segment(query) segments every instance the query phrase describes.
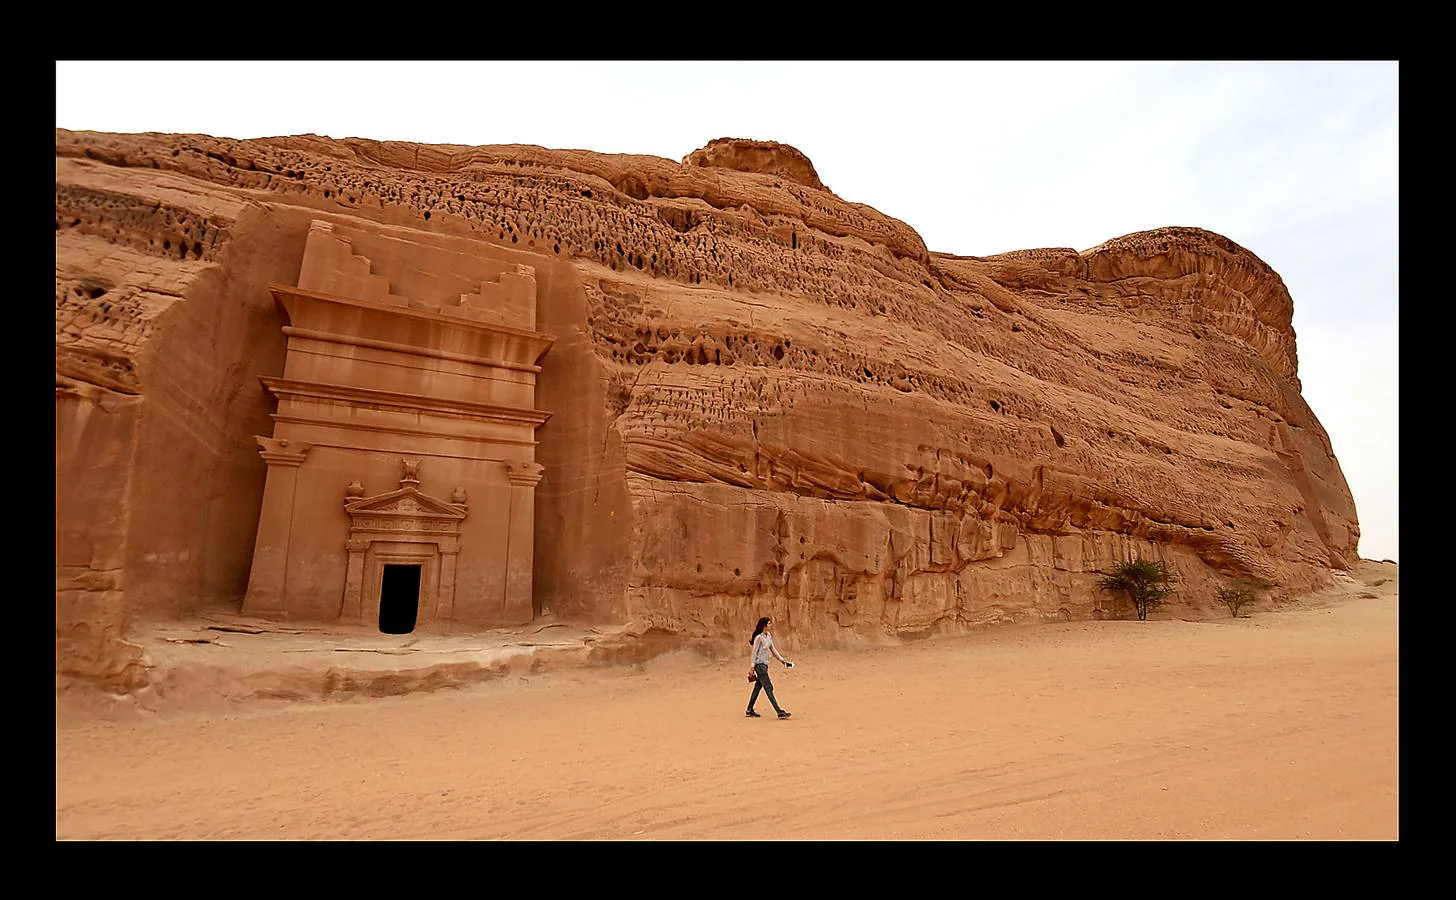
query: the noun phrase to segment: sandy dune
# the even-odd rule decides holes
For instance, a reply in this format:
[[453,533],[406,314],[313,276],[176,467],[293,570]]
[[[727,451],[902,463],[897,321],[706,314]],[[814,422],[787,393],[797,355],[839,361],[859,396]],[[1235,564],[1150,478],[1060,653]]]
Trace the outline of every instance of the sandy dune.
[[388,698],[203,707],[120,722],[60,713],[57,730],[57,836],[61,839],[1398,839],[1398,583],[1396,566],[1367,562],[1337,589],[1281,608],[1260,607],[1241,619],[1094,622],[1005,627],[887,647],[795,653],[792,632],[778,635],[796,669],[773,669],[779,694],[793,719],[745,719],[745,664],[682,653],[619,669],[568,668],[504,678],[470,687]]

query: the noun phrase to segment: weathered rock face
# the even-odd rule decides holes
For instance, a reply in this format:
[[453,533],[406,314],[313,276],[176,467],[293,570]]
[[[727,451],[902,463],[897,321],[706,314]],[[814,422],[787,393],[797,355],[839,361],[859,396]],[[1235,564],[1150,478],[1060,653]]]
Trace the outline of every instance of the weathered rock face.
[[1356,558],[1356,511],[1326,434],[1299,394],[1291,300],[1279,276],[1248,250],[1207,231],[1175,227],[1118,238],[1085,252],[1047,248],[978,259],[931,252],[908,225],[828,192],[803,154],[775,143],[720,139],[682,160],[512,146],[458,147],[299,137],[241,141],[182,135],[115,135],[57,130],[57,645],[60,674],[125,687],[145,677],[125,637],[130,619],[237,606],[246,587],[265,474],[253,436],[270,434],[272,408],[258,378],[280,373],[285,343],[268,284],[296,284],[311,221],[370,222],[488,242],[536,272],[538,328],[558,338],[541,363],[536,405],[552,417],[539,431],[534,586],[536,607],[583,619],[629,620],[697,636],[746,632],[759,615],[779,616],[794,641],[829,645],[849,636],[920,631],[944,625],[1105,615],[1117,601],[1096,591],[1096,569],[1134,554],[1166,558],[1181,574],[1181,604],[1207,607],[1221,578],[1256,574],[1294,595],[1321,586]]
[[683,165],[725,169],[784,177],[820,191],[828,192],[828,188],[821,182],[810,160],[795,148],[780,143],[727,138],[722,138],[713,141],[683,159]]

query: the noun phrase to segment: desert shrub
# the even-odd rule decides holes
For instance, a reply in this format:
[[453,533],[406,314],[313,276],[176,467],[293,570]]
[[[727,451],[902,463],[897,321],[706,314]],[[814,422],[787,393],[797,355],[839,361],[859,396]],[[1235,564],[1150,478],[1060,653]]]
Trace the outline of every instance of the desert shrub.
[[1174,593],[1171,585],[1176,579],[1176,575],[1163,560],[1149,561],[1139,558],[1121,562],[1102,572],[1099,586],[1103,590],[1122,594],[1132,601],[1139,621],[1145,621],[1151,607],[1166,602],[1166,598]]
[[1255,599],[1254,591],[1250,587],[1236,584],[1219,586],[1216,591],[1218,599],[1229,611],[1231,617],[1238,617],[1241,608],[1252,604]]
[[1229,610],[1231,617],[1237,617],[1241,609],[1256,602],[1262,592],[1273,584],[1257,578],[1241,578],[1217,588],[1218,599]]

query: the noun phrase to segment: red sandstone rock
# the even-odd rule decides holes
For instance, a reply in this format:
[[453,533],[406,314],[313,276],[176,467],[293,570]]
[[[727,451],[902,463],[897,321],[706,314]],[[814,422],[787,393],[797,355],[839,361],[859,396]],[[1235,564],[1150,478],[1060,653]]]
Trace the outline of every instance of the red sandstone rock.
[[719,138],[683,158],[683,165],[726,169],[788,178],[802,185],[829,193],[828,189],[820,180],[810,160],[795,148],[780,143],[728,138]]
[[[693,635],[738,634],[764,613],[792,620],[793,640],[822,645],[869,633],[910,633],[947,625],[1101,616],[1117,602],[1096,589],[1096,570],[1133,553],[1164,558],[1179,571],[1182,606],[1209,610],[1220,579],[1255,574],[1292,596],[1320,587],[1354,562],[1359,534],[1354,504],[1326,434],[1300,395],[1291,299],[1279,276],[1247,249],[1199,228],[1168,228],[1117,238],[1083,253],[1061,247],[977,258],[930,252],[910,226],[827,191],[802,153],[777,143],[723,139],[674,161],[523,146],[458,147],[301,137],[238,141],[191,135],[117,135],[57,130],[57,643],[59,674],[127,688],[144,680],[144,659],[124,640],[131,620],[239,607],[255,574],[267,469],[256,437],[275,439],[275,399],[264,386],[293,359],[271,289],[323,283],[327,294],[551,336],[533,390],[503,405],[540,412],[531,462],[544,468],[534,495],[532,606],[579,619],[627,621]],[[426,450],[455,474],[425,487],[433,462],[420,468],[421,493],[445,503],[458,485],[470,498],[467,520],[506,516],[507,454],[462,447],[422,420],[406,439],[399,418],[377,424],[366,497],[397,488],[399,457]],[[299,470],[334,492],[310,519],[309,601],[274,613],[327,620],[343,611],[349,558],[348,466],[311,472],[306,458]],[[401,250],[309,264],[308,234],[329,226]],[[483,573],[456,583],[455,607],[480,611],[500,579]],[[461,571],[489,572],[492,539],[469,538],[458,546]],[[431,627],[470,628],[531,614],[508,604],[494,613],[437,619]],[[530,272],[530,297],[488,287],[491,272]],[[503,406],[483,380],[476,401]],[[357,396],[337,415],[366,416]],[[491,427],[456,410],[466,430]]]

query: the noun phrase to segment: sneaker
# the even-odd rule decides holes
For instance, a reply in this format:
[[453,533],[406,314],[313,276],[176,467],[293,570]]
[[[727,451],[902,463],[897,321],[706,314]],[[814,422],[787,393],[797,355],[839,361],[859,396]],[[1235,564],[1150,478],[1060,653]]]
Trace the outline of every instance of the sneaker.
[[779,711],[776,716],[781,719],[786,719],[791,717],[791,713],[787,711]]
[[746,710],[746,717],[762,717],[758,713],[751,709]]

